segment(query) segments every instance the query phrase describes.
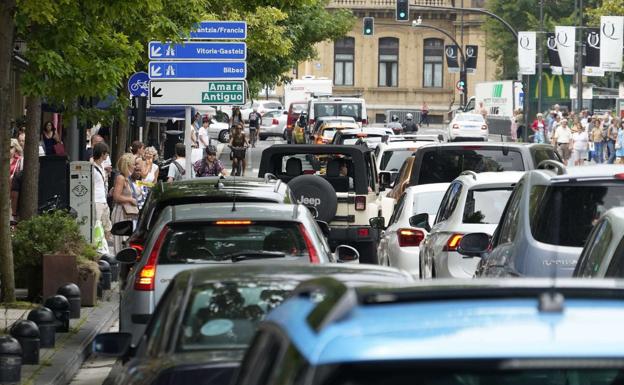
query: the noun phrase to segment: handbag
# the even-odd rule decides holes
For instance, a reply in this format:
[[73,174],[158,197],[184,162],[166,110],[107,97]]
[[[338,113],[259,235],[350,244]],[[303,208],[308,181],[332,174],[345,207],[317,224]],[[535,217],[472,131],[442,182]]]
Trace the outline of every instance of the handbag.
[[55,155],[60,156],[65,156],[66,154],[65,148],[63,143],[61,142],[57,142],[53,147]]
[[137,215],[139,214],[139,210],[138,206],[133,205],[129,203],[123,203],[122,206],[125,214],[128,215]]

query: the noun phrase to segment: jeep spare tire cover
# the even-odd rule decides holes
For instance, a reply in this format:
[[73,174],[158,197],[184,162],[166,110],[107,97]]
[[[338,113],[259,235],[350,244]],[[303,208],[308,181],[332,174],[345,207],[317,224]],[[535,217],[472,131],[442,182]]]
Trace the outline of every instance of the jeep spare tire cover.
[[315,207],[317,214],[316,219],[321,221],[330,222],[335,216],[337,208],[337,195],[332,185],[322,177],[314,175],[303,175],[293,178],[288,184],[295,198],[299,203],[308,207]]

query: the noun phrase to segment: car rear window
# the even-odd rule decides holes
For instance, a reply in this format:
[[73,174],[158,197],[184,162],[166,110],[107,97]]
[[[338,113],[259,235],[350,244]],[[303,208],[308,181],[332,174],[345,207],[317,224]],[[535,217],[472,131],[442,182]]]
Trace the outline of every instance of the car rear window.
[[479,115],[458,115],[455,120],[460,121],[479,122],[483,123],[484,121],[483,117]]
[[398,171],[401,167],[406,159],[415,151],[407,149],[405,150],[399,150],[385,151],[382,155],[380,163],[380,170],[389,171]]
[[283,108],[281,104],[279,103],[273,102],[263,103],[265,109],[279,109],[281,110]]
[[440,205],[446,191],[437,191],[433,192],[421,193],[417,194],[414,199],[412,209],[412,214],[415,215],[422,213],[427,213],[431,216],[434,216]]
[[531,191],[529,212],[531,232],[534,238],[541,242],[554,245],[577,247],[583,247],[590,232],[601,216],[610,208],[624,205],[624,186],[611,183],[602,185],[589,185],[585,184],[567,185],[534,186]]
[[511,194],[513,189],[511,187],[500,189],[473,189],[468,192],[464,206],[463,223],[478,224],[498,224],[500,220],[502,213]]
[[419,169],[419,173],[418,184],[441,183],[449,183],[459,176],[464,171],[468,170],[479,172],[518,171],[525,171],[522,155],[519,151],[508,149],[495,149],[465,146],[465,148],[441,148],[443,147],[429,149],[424,153]]
[[321,117],[328,116],[348,116],[352,117],[357,121],[362,121],[362,107],[361,103],[314,103],[314,117],[317,119]]
[[300,104],[296,104],[292,103],[291,106],[292,112],[296,113],[300,113],[303,111],[307,109],[307,103]]
[[171,229],[166,237],[159,253],[158,264],[162,265],[171,264],[187,264],[226,261],[230,260],[228,256],[245,251],[263,251],[283,253],[287,256],[300,257],[308,257],[309,255],[301,224],[294,222],[274,222],[238,220],[222,220],[209,223],[176,225]]

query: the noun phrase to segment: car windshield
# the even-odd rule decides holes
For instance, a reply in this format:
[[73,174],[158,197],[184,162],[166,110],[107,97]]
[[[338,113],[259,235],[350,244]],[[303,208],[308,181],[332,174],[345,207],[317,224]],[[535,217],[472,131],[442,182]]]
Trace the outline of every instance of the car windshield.
[[483,117],[480,115],[458,115],[457,117],[456,115],[456,120],[459,121],[476,122],[483,123],[484,121]]
[[402,149],[400,150],[393,150],[385,151],[382,155],[380,163],[380,170],[387,171],[398,171],[405,161],[414,151],[409,149]]
[[607,385],[620,384],[623,373],[621,369],[541,369],[503,370],[492,368],[488,370],[472,370],[468,369],[450,370],[444,370],[434,369],[438,366],[425,369],[420,369],[403,364],[381,363],[369,363],[365,364],[322,366],[316,371],[317,377],[314,382],[315,385],[378,385],[382,384],[403,385],[508,385],[568,385],[572,384],[595,385]]
[[200,285],[193,288],[191,292],[179,334],[177,348],[177,352],[223,349],[245,349],[250,342],[255,332],[257,325],[269,311],[281,304],[289,295],[296,286],[297,282],[264,282],[260,281],[248,282],[231,282],[227,281]]
[[624,185],[612,184],[596,185],[571,185],[534,186],[531,191],[530,202],[530,224],[533,237],[538,241],[555,245],[577,247],[583,247],[592,228],[606,211],[613,207],[624,206]]
[[469,170],[477,172],[506,171],[524,171],[524,166],[522,155],[519,151],[508,149],[491,149],[478,146],[467,146],[463,148],[430,148],[423,154],[423,158],[419,168],[419,173],[418,184],[439,183],[450,183],[464,171]]
[[443,197],[446,191],[438,191],[434,192],[419,193],[415,195],[412,208],[412,214],[415,215],[422,213],[427,213],[431,215],[429,216],[435,215],[441,203]]
[[480,224],[498,224],[506,204],[513,189],[511,187],[499,189],[473,189],[468,192],[464,208],[463,219],[463,223]]
[[346,116],[353,117],[357,121],[362,121],[362,107],[361,103],[314,103],[314,114],[317,119],[321,117],[328,116]]
[[242,220],[223,220],[210,223],[176,225],[168,232],[161,249],[158,260],[158,265],[175,264],[186,264],[222,261],[230,255],[246,251],[260,251],[282,253],[288,256],[305,257],[309,255],[305,240],[302,234],[302,225],[295,222],[262,222]]
[[282,109],[282,105],[279,103],[273,102],[269,102],[267,103],[263,103],[264,108],[267,109],[277,109],[281,110]]

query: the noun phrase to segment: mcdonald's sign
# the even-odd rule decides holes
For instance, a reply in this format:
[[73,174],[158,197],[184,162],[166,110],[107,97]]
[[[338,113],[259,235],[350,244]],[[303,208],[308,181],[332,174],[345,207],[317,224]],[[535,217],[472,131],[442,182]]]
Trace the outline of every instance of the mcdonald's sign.
[[[572,82],[572,75],[554,75],[544,72],[542,75],[542,100],[546,101],[551,100],[557,100],[569,99],[569,89]],[[532,101],[537,101],[539,94],[538,95],[537,76],[530,76],[530,95]]]

